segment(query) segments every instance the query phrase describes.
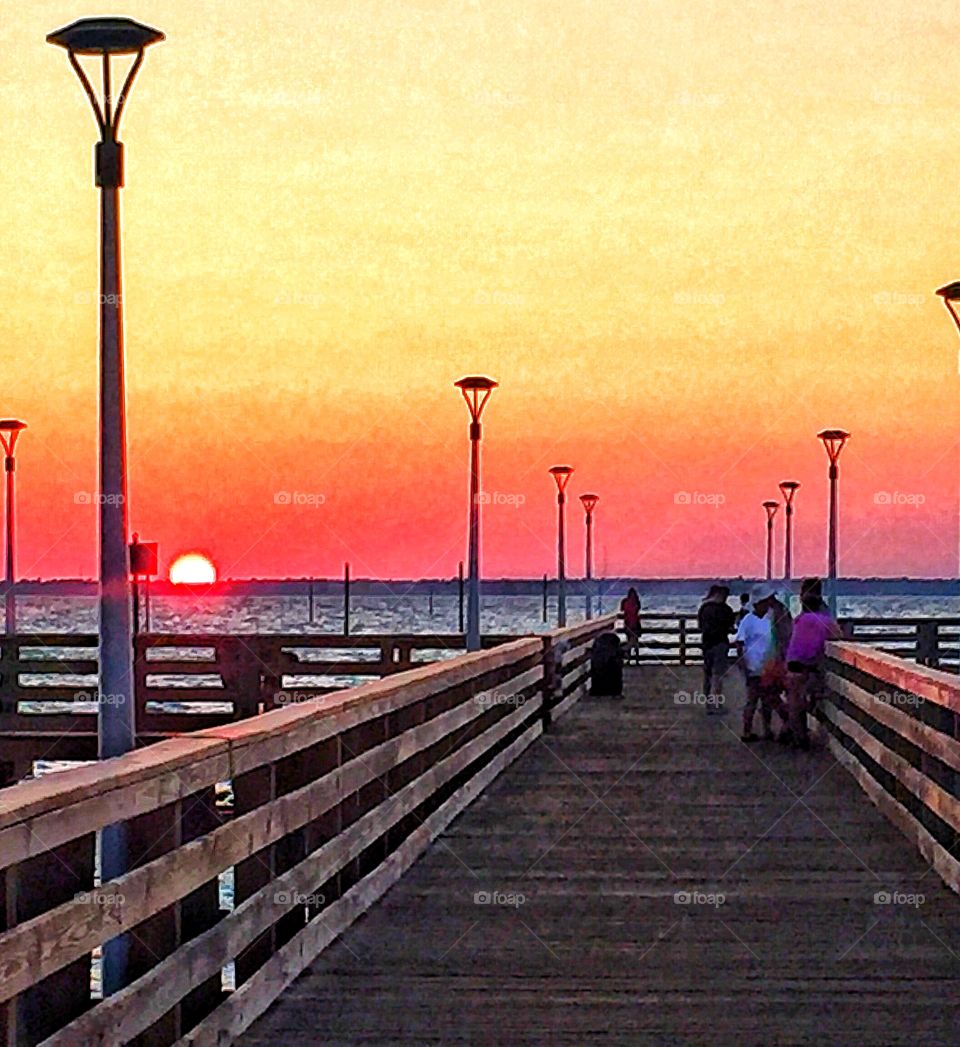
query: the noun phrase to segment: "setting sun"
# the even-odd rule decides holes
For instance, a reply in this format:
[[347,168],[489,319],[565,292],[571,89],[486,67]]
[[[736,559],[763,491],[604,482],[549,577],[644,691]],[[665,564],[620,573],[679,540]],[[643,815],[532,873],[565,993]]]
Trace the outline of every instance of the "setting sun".
[[199,553],[190,553],[181,556],[175,560],[170,569],[169,579],[173,584],[212,584],[216,582],[217,576],[216,568],[210,559]]

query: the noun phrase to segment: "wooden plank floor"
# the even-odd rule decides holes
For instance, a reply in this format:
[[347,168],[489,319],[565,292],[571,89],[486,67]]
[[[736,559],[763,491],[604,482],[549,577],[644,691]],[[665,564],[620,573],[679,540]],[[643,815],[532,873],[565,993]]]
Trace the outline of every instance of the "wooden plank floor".
[[[238,1042],[248,1047],[381,1044],[562,1045],[607,1044],[959,1044],[960,1040],[960,903],[822,747],[800,754],[767,742],[745,747],[739,740],[740,695],[732,694],[729,714],[715,717],[676,696],[697,686],[695,670],[629,669],[626,699],[585,699],[498,779],[384,898],[327,951]],[[877,903],[877,892],[893,894],[899,902]]]

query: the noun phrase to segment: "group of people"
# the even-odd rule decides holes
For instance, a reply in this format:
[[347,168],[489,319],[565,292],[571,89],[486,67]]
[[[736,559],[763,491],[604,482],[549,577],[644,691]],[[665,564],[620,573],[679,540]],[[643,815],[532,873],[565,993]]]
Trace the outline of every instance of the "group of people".
[[[803,580],[800,590],[801,613],[794,620],[785,604],[780,600],[777,586],[770,582],[757,584],[749,595],[741,595],[741,608],[736,614],[729,604],[730,587],[713,584],[698,611],[698,623],[701,630],[707,712],[722,707],[724,680],[730,669],[729,653],[732,634],[736,646],[737,662],[745,677],[746,692],[741,739],[748,744],[760,738],[754,731],[756,714],[759,708],[764,738],[809,749],[807,717],[822,690],[826,642],[840,637],[842,632],[823,601],[821,579],[810,578]],[[780,721],[779,733],[774,734],[774,714]]]

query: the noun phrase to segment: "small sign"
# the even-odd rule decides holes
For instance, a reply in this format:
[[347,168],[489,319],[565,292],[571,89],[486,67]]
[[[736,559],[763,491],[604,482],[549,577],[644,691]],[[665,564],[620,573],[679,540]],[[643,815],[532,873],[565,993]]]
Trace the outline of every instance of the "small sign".
[[135,541],[129,545],[130,555],[130,570],[133,575],[152,576],[158,574],[158,542],[143,542]]

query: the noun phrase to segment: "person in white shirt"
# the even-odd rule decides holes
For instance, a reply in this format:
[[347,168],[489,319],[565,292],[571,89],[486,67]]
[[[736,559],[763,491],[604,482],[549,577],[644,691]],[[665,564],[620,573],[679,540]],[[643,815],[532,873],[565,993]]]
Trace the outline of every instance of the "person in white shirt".
[[745,675],[747,696],[743,714],[743,728],[741,740],[745,742],[755,742],[759,737],[752,731],[756,709],[759,704],[764,725],[764,738],[773,739],[771,705],[764,695],[763,673],[772,648],[772,616],[768,615],[775,590],[770,584],[757,584],[751,592],[752,611],[740,621],[735,637],[739,663]]

